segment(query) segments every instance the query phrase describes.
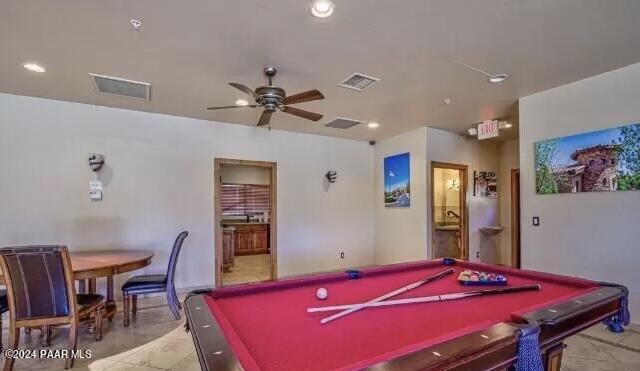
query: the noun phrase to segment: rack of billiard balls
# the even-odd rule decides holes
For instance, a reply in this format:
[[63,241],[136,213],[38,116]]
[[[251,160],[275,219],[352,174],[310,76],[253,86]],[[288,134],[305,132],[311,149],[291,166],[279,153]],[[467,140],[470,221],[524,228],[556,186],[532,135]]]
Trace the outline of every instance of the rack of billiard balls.
[[463,271],[459,274],[458,281],[462,284],[468,286],[499,286],[507,284],[507,277],[501,274],[491,273],[479,271],[475,271],[468,269]]

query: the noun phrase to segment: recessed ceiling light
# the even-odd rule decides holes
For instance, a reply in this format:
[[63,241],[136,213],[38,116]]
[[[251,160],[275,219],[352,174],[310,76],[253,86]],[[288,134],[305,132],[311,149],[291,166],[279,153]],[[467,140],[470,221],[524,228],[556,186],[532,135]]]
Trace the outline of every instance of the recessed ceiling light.
[[22,66],[27,70],[32,72],[43,73],[47,70],[45,68],[37,64],[33,63],[26,63]]
[[241,99],[239,99],[235,101],[235,104],[238,106],[247,106],[249,104],[247,100]]
[[453,99],[451,98],[445,98],[444,100],[444,104],[447,105],[451,105],[453,103]]
[[327,0],[314,0],[311,5],[311,14],[318,18],[326,18],[332,15],[335,7],[331,1]]
[[488,80],[489,82],[494,84],[501,83],[507,80],[508,76],[507,74],[497,74],[489,76]]
[[375,122],[370,122],[367,124],[368,128],[373,129],[378,128],[380,126],[379,123]]

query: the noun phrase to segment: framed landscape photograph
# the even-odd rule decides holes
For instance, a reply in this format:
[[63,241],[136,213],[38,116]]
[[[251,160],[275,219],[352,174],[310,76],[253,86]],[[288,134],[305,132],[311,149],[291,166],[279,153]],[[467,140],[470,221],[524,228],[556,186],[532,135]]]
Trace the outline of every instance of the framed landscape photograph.
[[640,124],[633,124],[615,128],[547,140],[535,143],[536,194],[544,194],[586,192],[640,190]]
[[410,207],[410,153],[405,153],[387,157],[384,160],[384,195],[385,207],[390,208],[406,208]]

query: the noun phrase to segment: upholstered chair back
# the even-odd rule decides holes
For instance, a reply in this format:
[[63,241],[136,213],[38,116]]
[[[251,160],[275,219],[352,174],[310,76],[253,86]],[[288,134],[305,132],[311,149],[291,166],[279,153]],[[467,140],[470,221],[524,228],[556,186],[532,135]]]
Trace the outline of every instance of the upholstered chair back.
[[20,247],[8,247],[0,249],[0,261],[5,279],[9,300],[9,306],[14,305],[16,320],[70,316],[70,298],[75,298],[75,292],[69,292],[73,287],[72,273],[68,249],[64,246],[24,246]]
[[167,276],[167,282],[172,285],[174,281],[175,273],[175,268],[176,270],[178,256],[182,247],[184,240],[188,237],[189,233],[186,231],[182,231],[177,237],[175,241],[172,249],[168,267]]

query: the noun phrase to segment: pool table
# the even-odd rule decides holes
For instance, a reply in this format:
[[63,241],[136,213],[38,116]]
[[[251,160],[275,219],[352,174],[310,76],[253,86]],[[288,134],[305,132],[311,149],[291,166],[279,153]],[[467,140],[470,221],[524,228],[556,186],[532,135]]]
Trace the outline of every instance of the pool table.
[[[619,320],[625,313],[627,290],[623,286],[600,283],[578,278],[449,259],[370,267],[358,270],[359,278],[338,271],[193,292],[185,300],[185,313],[203,370],[297,370],[478,370],[509,369],[522,359],[531,357],[531,348],[535,349],[533,356],[538,365],[550,370],[559,370],[565,338],[604,320]],[[449,267],[454,268],[454,273],[423,285],[396,298],[406,298],[474,290],[479,288],[460,285],[458,274],[467,269],[506,275],[509,286],[539,283],[541,290],[466,298],[455,300],[363,309],[322,325],[319,320],[334,312],[307,313],[306,308],[364,302],[441,271]],[[315,296],[319,286],[328,289],[328,298],[320,300]],[[524,338],[529,342],[529,353],[518,353],[526,350]]]

